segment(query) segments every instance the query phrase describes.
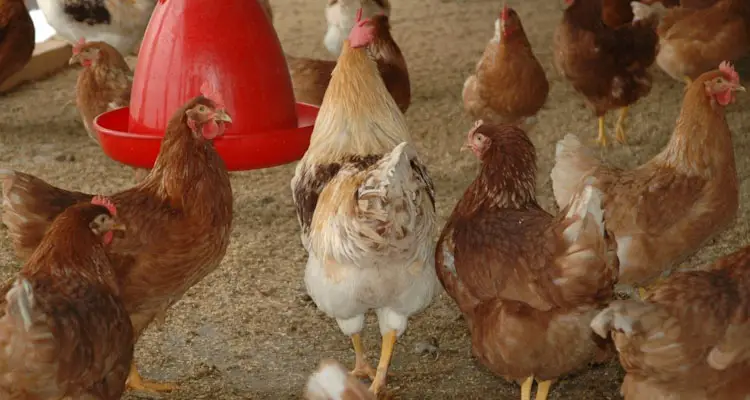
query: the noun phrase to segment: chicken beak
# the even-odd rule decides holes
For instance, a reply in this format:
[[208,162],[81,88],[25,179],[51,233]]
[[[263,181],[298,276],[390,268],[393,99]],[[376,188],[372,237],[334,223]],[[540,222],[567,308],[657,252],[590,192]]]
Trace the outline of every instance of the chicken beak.
[[464,144],[463,144],[460,149],[460,152],[464,152],[471,149],[471,147],[469,143],[468,142]]
[[116,222],[112,225],[111,230],[114,231],[119,231],[124,232],[127,230],[125,224],[118,222]]
[[733,91],[738,91],[745,92],[747,91],[745,87],[739,84],[737,84],[733,89]]
[[225,110],[221,109],[222,110],[217,110],[215,117],[216,122],[217,121],[221,121],[227,123],[232,123],[232,119],[230,116]]
[[80,63],[80,58],[79,54],[75,54],[71,56],[68,63],[70,65],[72,65]]

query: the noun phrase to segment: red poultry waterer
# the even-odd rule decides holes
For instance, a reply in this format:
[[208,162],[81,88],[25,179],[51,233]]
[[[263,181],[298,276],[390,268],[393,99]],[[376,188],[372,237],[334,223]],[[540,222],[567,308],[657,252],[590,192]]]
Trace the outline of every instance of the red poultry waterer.
[[239,0],[160,0],[154,10],[141,45],[131,93],[130,106],[101,114],[93,121],[104,152],[114,160],[136,167],[149,168],[153,167],[167,123],[176,110],[199,93],[202,83],[207,82],[221,94],[233,121],[224,134],[213,142],[229,170],[245,170],[276,166],[300,159],[308,147],[318,108],[307,104],[296,103],[285,58],[274,29],[257,1]]

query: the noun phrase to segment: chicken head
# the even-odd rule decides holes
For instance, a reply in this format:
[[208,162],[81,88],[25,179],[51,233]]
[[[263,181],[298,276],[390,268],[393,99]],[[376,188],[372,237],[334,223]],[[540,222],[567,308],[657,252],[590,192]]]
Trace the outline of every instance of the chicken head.
[[466,143],[462,146],[461,151],[467,150],[471,150],[475,154],[477,158],[481,159],[485,151],[489,148],[491,141],[487,136],[482,133],[478,132],[478,129],[484,124],[484,120],[477,120],[474,125],[469,131],[467,135],[467,139]]
[[517,13],[514,9],[510,8],[506,4],[503,8],[502,12],[500,16],[500,21],[499,26],[500,36],[504,39],[521,29],[521,24],[520,19]]
[[202,138],[206,140],[211,140],[223,134],[227,124],[232,122],[231,117],[226,110],[221,96],[204,84],[201,90],[203,97],[196,105],[186,111],[187,123],[196,138]]
[[118,222],[116,209],[114,205],[109,199],[99,196],[95,196],[91,202],[92,205],[99,206],[96,210],[99,214],[95,215],[89,223],[89,227],[94,235],[102,238],[102,242],[106,245],[111,243],[114,237],[114,233],[117,231],[124,232],[126,229],[124,224],[119,221]]
[[739,75],[728,61],[725,61],[720,64],[719,68],[720,74],[712,79],[704,82],[707,95],[711,97],[718,104],[722,106],[727,106],[735,101],[735,92],[740,91],[747,91],[740,83]]
[[91,67],[99,58],[100,48],[96,44],[99,42],[86,42],[85,38],[81,38],[75,45],[72,50],[73,54],[69,60],[69,65],[80,64],[85,67]]

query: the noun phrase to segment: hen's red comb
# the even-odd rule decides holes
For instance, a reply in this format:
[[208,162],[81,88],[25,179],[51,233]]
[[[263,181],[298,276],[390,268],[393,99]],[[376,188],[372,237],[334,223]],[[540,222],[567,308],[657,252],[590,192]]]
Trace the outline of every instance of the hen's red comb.
[[86,43],[86,41],[84,37],[81,37],[78,42],[74,45],[72,50],[73,54],[79,54],[81,50],[81,49]]
[[370,44],[374,37],[374,28],[371,24],[371,20],[369,18],[362,21],[362,8],[359,8],[357,12],[357,19],[355,24],[351,30],[348,38],[351,48],[359,48],[364,47]]
[[733,83],[738,84],[740,83],[740,79],[739,75],[734,68],[732,64],[728,61],[723,61],[719,66],[719,70]]
[[503,8],[501,16],[502,21],[507,21],[508,17],[508,10],[507,3],[505,3]]
[[111,201],[111,200],[105,197],[101,196],[96,196],[91,200],[91,204],[105,207],[109,211],[112,216],[116,216],[117,215],[117,211],[115,206]]
[[222,97],[220,93],[214,89],[212,85],[208,82],[204,82],[202,85],[200,90],[202,95],[215,103],[217,108],[224,108],[224,102]]

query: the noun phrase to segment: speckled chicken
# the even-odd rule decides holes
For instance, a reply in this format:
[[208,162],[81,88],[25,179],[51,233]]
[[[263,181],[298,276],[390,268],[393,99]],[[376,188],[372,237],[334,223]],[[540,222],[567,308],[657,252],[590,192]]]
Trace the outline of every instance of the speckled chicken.
[[116,400],[121,398],[133,355],[133,334],[130,319],[119,297],[120,292],[114,270],[104,248],[112,242],[115,231],[119,234],[126,228],[117,220],[115,207],[105,199],[97,197],[90,203],[82,203],[68,208],[55,219],[39,245],[22,269],[18,278],[9,290],[1,307],[3,315],[0,321],[0,397],[6,400],[38,400],[83,399]]
[[615,301],[595,318],[591,325],[595,332],[605,338],[611,333],[626,374],[621,391],[626,400],[742,400],[750,398],[750,283],[750,247],[746,247],[709,265],[691,271],[677,272],[658,285],[643,301],[637,300]]
[[[377,394],[384,391],[387,373],[396,340],[406,329],[409,317],[427,307],[432,301],[437,285],[433,263],[435,212],[433,185],[413,147],[404,116],[387,90],[374,61],[369,58],[366,48],[374,35],[372,25],[365,20],[355,25],[334,70],[317,119],[308,150],[297,166],[291,185],[304,247],[308,252],[305,280],[307,291],[320,309],[336,320],[341,330],[352,339],[355,352],[355,375],[372,378],[371,391]],[[382,351],[377,370],[373,370],[366,361],[360,335],[365,323],[365,315],[370,309],[376,312],[382,337]]]
[[466,319],[471,336],[473,354],[491,371],[510,380],[521,382],[522,400],[530,399],[533,382],[538,381],[537,400],[545,400],[554,380],[596,361],[604,361],[610,354],[605,341],[597,341],[590,332],[589,323],[611,298],[617,277],[616,243],[606,232],[601,204],[602,192],[589,185],[554,217],[538,206],[535,195],[536,157],[534,146],[523,130],[515,126],[485,124],[480,120],[468,133],[467,145],[482,162],[481,170],[454,209],[439,239],[435,254],[435,266],[439,279]]

